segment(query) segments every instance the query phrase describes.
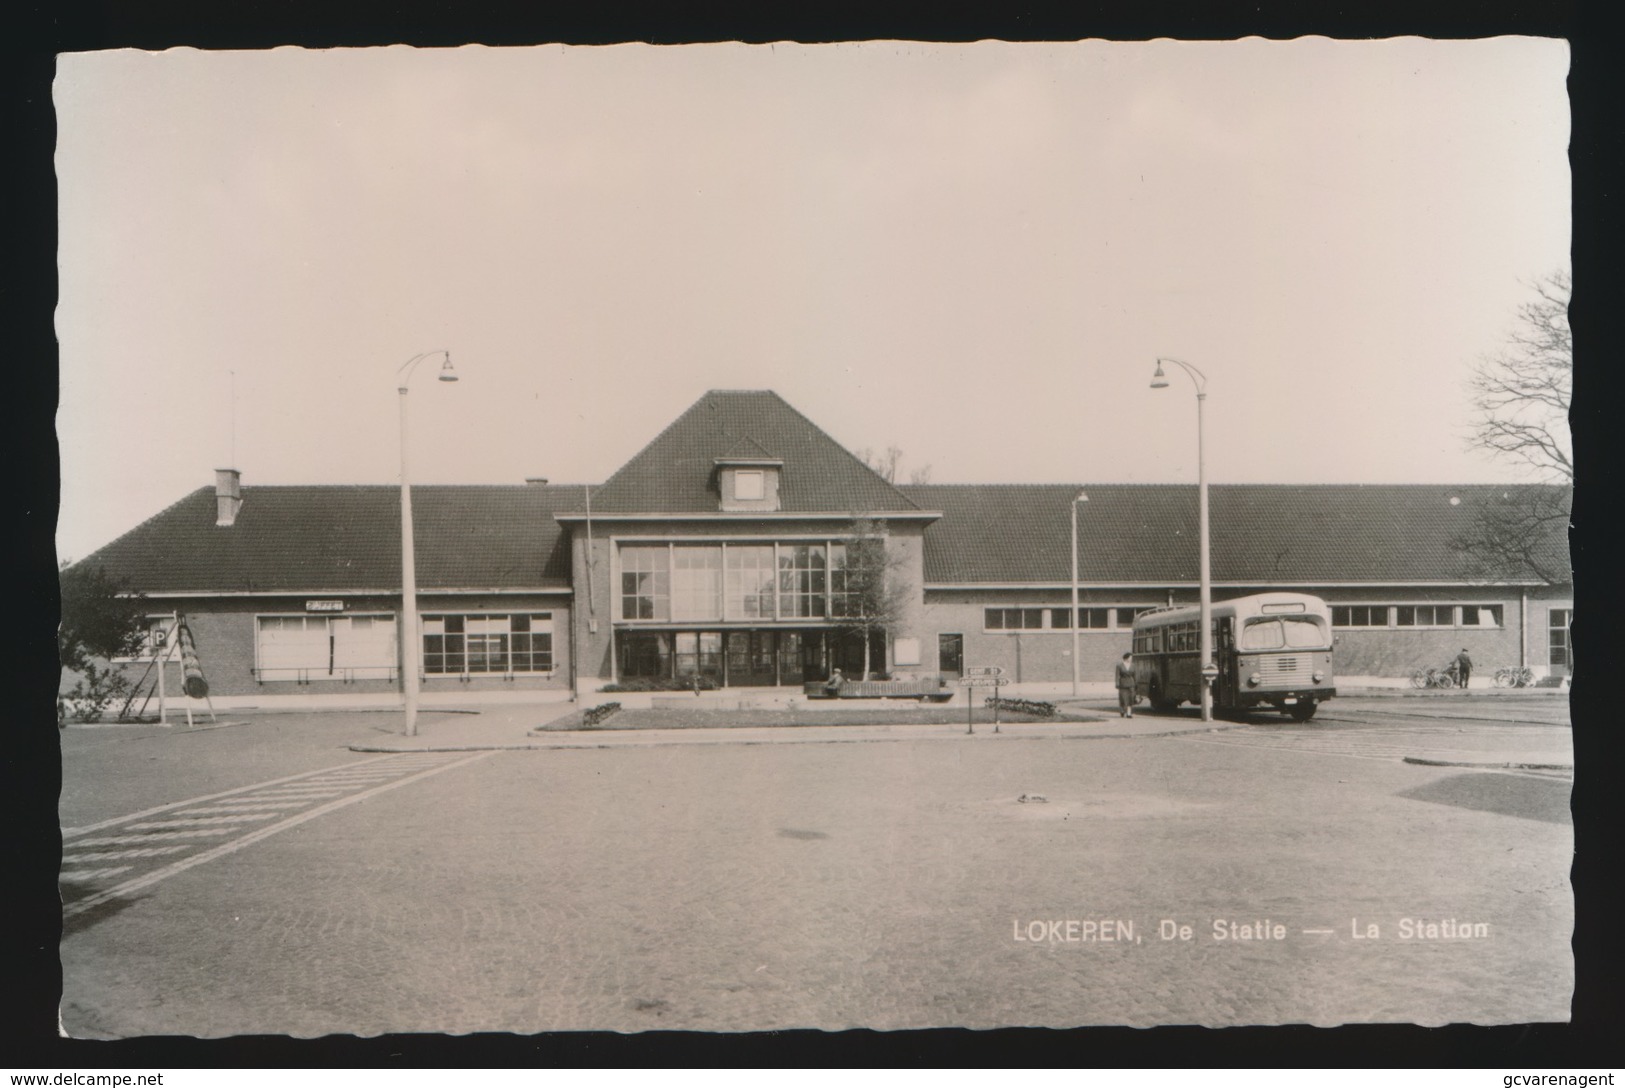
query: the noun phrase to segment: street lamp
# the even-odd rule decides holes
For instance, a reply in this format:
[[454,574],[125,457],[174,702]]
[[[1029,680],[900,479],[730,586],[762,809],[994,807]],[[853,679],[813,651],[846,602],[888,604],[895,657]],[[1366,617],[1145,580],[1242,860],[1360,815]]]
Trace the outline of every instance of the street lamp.
[[1080,623],[1079,594],[1078,543],[1078,505],[1089,501],[1086,493],[1081,492],[1071,501],[1071,563],[1072,583],[1071,587],[1072,631],[1072,693],[1075,698],[1080,694],[1079,629]]
[[408,426],[407,401],[408,383],[417,366],[426,359],[438,355],[444,358],[438,378],[443,382],[458,381],[447,350],[437,349],[415,355],[398,369],[400,435],[401,550],[402,568],[401,655],[406,736],[416,736],[419,687],[418,666],[418,626],[414,536],[408,466]]
[[1202,721],[1212,721],[1212,697],[1210,676],[1215,672],[1212,651],[1209,505],[1205,466],[1203,427],[1203,407],[1207,377],[1197,368],[1178,359],[1159,356],[1151,384],[1152,389],[1168,388],[1169,384],[1162,363],[1171,363],[1183,369],[1196,387],[1197,406],[1199,497],[1200,615],[1200,652],[1202,676],[1200,685]]

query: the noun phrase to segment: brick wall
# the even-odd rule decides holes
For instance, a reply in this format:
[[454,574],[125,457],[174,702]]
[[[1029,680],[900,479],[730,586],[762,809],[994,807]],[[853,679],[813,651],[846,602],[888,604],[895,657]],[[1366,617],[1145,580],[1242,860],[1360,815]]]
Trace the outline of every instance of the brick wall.
[[[400,691],[399,679],[314,679],[308,683],[279,679],[261,680],[255,676],[257,617],[268,615],[304,615],[307,596],[210,599],[167,599],[154,603],[153,612],[176,610],[185,615],[211,695],[346,694],[386,693]],[[553,595],[477,596],[429,596],[420,597],[420,611],[471,613],[552,612],[554,623],[554,672],[552,676],[521,676],[509,681],[499,677],[423,677],[421,687],[424,692],[447,690],[546,690],[566,687],[569,673],[569,610],[566,597]],[[398,597],[344,597],[344,615],[385,615],[397,617]],[[132,682],[153,681],[156,667],[142,661],[120,666]],[[170,660],[165,667],[166,692],[172,697],[179,694],[182,676],[179,660]]]

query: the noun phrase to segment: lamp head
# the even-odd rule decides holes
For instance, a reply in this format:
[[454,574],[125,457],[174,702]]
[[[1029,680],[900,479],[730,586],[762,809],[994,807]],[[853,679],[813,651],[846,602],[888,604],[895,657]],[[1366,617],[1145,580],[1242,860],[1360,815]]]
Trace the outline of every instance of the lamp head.
[[438,376],[438,380],[444,382],[454,382],[458,381],[458,376],[454,370],[450,357],[449,352],[447,352],[440,372]]
[[1150,384],[1150,388],[1155,389],[1167,388],[1169,385],[1164,372],[1161,360],[1159,359],[1156,366],[1153,378]]
[[1080,491],[1073,501],[1076,503],[1087,503],[1089,499],[1086,493]]

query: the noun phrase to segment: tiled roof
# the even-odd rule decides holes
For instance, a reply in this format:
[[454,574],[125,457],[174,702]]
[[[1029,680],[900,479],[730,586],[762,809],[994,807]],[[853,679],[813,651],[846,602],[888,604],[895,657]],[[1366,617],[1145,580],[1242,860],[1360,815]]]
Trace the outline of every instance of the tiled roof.
[[[217,528],[215,489],[201,488],[82,561],[103,567],[145,593],[348,590],[400,590],[400,489],[395,485],[357,486],[245,486],[235,525]],[[570,581],[567,536],[552,515],[566,505],[580,504],[581,486],[528,484],[512,486],[417,485],[412,488],[414,533],[419,589],[568,588]]]
[[[1210,485],[1211,568],[1213,581],[1250,584],[1407,583],[1481,580],[1485,575],[1462,554],[1459,542],[1470,537],[1485,506],[1534,491],[1528,485]],[[921,506],[944,512],[925,534],[925,578],[928,583],[1070,583],[1070,500],[1082,490],[1089,496],[1079,513],[1079,565],[1081,581],[1101,584],[1192,583],[1198,579],[1198,491],[1192,485],[908,485],[900,488]],[[1568,572],[1567,539],[1558,524],[1539,547],[1545,569]],[[1539,580],[1527,572],[1499,580]]]
[[[242,488],[244,502],[233,527],[216,527],[214,489],[203,487],[82,561],[103,566],[144,592],[391,591],[399,586],[399,491],[394,485],[371,486],[252,486]],[[1457,547],[1485,505],[1529,490],[1499,485],[1214,485],[1210,488],[1213,581],[1246,585],[1479,581]],[[1197,581],[1197,493],[1190,485],[907,485],[910,507],[940,510],[944,515],[925,529],[925,579],[931,584],[1067,584],[1070,580],[1069,500],[1082,489],[1090,497],[1079,513],[1080,578],[1093,584],[1183,584]],[[417,486],[413,490],[419,584],[422,589],[569,588],[568,538],[554,515],[580,506],[581,485]],[[1557,526],[1541,551],[1549,569],[1568,571],[1566,540]]]
[[783,460],[778,491],[782,512],[913,512],[917,505],[771,391],[712,391],[705,394],[592,494],[592,513],[717,513],[720,507],[714,472],[716,459],[741,456],[741,451]]

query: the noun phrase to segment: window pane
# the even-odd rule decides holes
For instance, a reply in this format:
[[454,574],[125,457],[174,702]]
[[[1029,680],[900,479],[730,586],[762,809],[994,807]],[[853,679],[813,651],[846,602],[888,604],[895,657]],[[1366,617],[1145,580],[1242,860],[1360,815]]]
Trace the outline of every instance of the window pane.
[[1328,638],[1319,620],[1314,617],[1289,617],[1284,619],[1285,644],[1290,648],[1318,648],[1327,644]]
[[1280,649],[1285,643],[1280,621],[1276,619],[1256,620],[1248,622],[1244,628],[1240,649],[1252,651]]

